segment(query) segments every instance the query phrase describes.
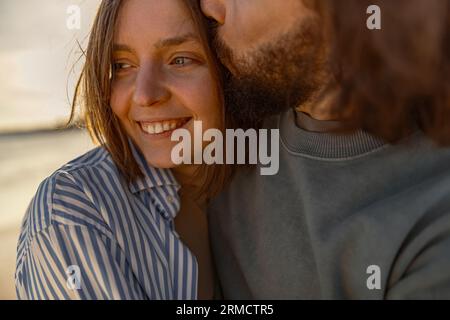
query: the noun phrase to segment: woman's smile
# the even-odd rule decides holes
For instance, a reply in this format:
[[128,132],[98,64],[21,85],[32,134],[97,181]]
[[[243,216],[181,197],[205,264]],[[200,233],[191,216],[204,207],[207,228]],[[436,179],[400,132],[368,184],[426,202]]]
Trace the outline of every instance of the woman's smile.
[[171,119],[157,120],[153,120],[139,121],[137,122],[139,126],[141,133],[148,137],[157,138],[165,138],[170,137],[175,130],[185,127],[193,118],[191,117],[187,117],[183,118]]

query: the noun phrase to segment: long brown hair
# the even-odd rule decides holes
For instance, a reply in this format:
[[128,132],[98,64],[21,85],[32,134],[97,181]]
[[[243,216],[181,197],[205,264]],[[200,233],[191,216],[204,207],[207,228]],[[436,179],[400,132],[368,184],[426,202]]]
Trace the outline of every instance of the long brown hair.
[[[418,128],[440,145],[450,145],[450,0],[432,0],[428,1],[416,0],[316,0],[328,24],[327,31],[331,44],[330,62],[339,91],[339,98],[334,111],[347,121],[348,129],[364,129],[391,142],[396,142]],[[366,11],[369,5],[378,5],[381,10],[382,30],[369,30],[366,26]]]
[[[128,141],[127,135],[114,114],[110,106],[113,46],[115,27],[122,1],[118,0],[102,0],[92,27],[87,49],[84,53],[85,63],[76,86],[72,106],[72,110],[68,124],[74,124],[76,118],[75,116],[80,107],[82,119],[94,143],[104,146],[109,152],[116,165],[127,181],[131,181],[143,175],[139,166],[133,156]],[[198,0],[184,0],[201,38],[213,76],[218,85],[218,91],[222,96],[222,75],[223,67],[217,59],[210,45],[211,41],[207,21],[202,14]],[[207,198],[214,196],[223,188],[231,172],[227,165],[202,166],[204,184],[201,191],[207,193]],[[224,122],[223,127],[227,125],[229,120],[222,109]]]

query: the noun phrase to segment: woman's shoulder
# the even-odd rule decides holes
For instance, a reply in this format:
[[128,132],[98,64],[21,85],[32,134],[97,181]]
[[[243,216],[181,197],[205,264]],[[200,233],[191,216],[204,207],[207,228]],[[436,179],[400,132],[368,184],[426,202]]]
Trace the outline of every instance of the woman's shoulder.
[[41,182],[40,188],[50,183],[53,187],[63,182],[67,179],[71,180],[72,182],[80,187],[84,185],[89,184],[92,179],[92,172],[95,171],[109,172],[114,174],[118,173],[117,167],[114,162],[109,152],[104,147],[100,146],[93,149],[65,164],[56,170],[49,176]]
[[101,171],[116,172],[117,168],[109,152],[105,148],[100,146],[95,148],[76,158],[70,161],[59,168],[41,182],[34,198],[44,194],[53,194],[58,188],[71,187],[76,187],[80,189],[84,187],[89,186],[93,178],[92,173],[94,171]]
[[101,175],[108,171],[108,175],[117,170],[108,151],[102,147],[97,147],[69,162],[58,169],[40,183],[35,194],[30,202],[22,223],[22,233],[31,238],[38,233],[48,228],[54,224],[61,224],[73,226],[78,226],[99,229],[103,234],[108,234],[109,230],[94,199],[93,191],[93,174],[96,172]]
[[112,158],[110,154],[103,146],[99,146],[72,160],[58,169],[55,173],[63,171],[73,171],[86,169],[94,167],[101,167],[105,164],[112,162]]

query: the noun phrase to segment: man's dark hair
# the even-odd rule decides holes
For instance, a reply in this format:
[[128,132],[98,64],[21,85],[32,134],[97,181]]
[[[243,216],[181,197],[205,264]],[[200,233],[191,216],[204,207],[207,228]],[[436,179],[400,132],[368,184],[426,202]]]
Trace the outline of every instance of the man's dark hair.
[[[333,110],[348,122],[348,129],[363,129],[394,143],[419,128],[428,136],[441,145],[450,145],[450,0],[380,0],[376,1],[356,0],[318,0],[316,4],[323,15],[328,36],[331,41],[330,62],[339,98]],[[366,26],[366,19],[370,16],[365,14],[368,6],[375,4],[381,8],[381,30],[369,30]]]

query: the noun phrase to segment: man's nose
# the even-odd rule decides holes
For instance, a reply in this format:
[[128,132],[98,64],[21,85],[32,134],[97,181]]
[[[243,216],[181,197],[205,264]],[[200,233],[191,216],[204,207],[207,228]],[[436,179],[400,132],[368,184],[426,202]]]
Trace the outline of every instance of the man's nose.
[[225,23],[226,11],[226,7],[224,1],[225,0],[201,0],[201,8],[205,16],[214,20],[218,23],[222,25]]
[[150,66],[141,66],[141,67],[135,81],[135,88],[133,96],[133,101],[135,105],[144,107],[155,106],[169,99],[170,95],[170,92],[164,84],[163,75],[159,73],[157,68]]

